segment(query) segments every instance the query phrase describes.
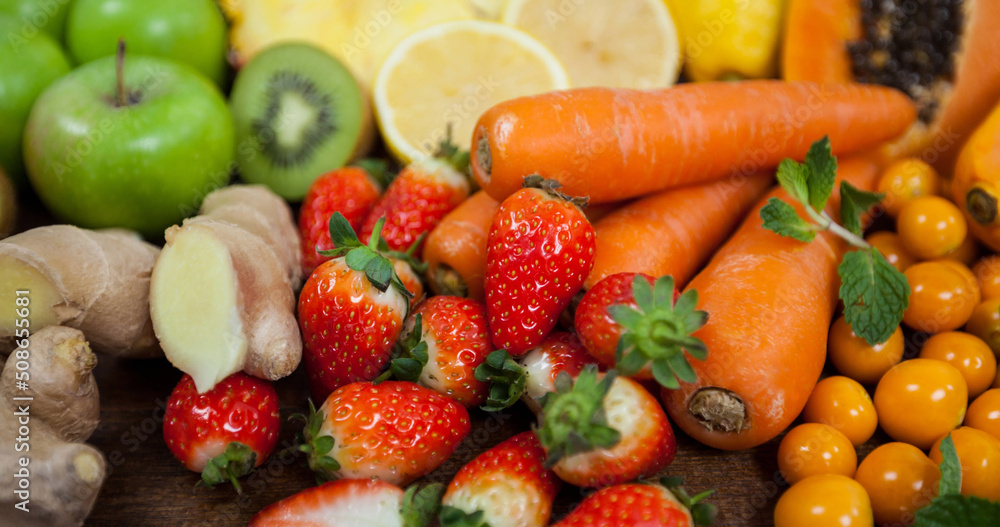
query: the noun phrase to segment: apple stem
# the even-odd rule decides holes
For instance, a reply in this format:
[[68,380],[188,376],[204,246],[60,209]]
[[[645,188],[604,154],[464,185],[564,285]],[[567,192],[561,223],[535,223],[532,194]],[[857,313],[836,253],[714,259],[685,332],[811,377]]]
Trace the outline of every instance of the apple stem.
[[119,107],[129,106],[128,97],[125,87],[124,80],[124,58],[126,45],[124,39],[119,38],[118,43],[116,57],[117,100]]

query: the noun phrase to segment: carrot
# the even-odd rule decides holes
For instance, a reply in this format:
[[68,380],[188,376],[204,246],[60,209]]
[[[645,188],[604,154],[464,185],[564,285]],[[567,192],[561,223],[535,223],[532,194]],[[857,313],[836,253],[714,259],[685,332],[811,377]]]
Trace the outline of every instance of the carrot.
[[500,203],[481,191],[473,195],[444,217],[428,236],[424,247],[423,258],[428,265],[427,279],[430,289],[436,294],[463,296],[478,300],[485,299],[483,284],[485,268],[487,240],[491,222]]
[[663,90],[646,91],[600,88],[584,88],[515,99],[494,106],[481,116],[472,135],[472,170],[483,189],[500,202],[521,187],[523,177],[535,173],[562,183],[565,194],[590,197],[592,203],[615,201],[677,187],[717,180],[737,171],[747,172],[775,166],[784,158],[802,159],[812,143],[827,134],[839,155],[869,148],[903,133],[915,119],[915,109],[906,95],[890,88],[852,84],[830,85],[776,81],[746,81],[729,83],[690,83]]
[[643,273],[652,276],[672,275],[678,288],[683,287],[691,277],[723,242],[774,179],[770,171],[700,185],[665,191],[639,200],[623,207],[594,224],[597,240],[594,266],[584,285],[587,290],[606,276],[623,272]]
[[591,204],[589,204],[582,210],[590,223],[595,224],[602,219],[620,209],[631,201],[623,201],[621,202],[614,202]]
[[[697,383],[682,383],[679,390],[662,390],[663,400],[674,422],[692,437],[712,447],[729,450],[752,448],[777,436],[799,415],[820,375],[825,359],[828,330],[838,301],[839,278],[837,269],[848,245],[830,231],[821,231],[810,244],[775,234],[762,226],[760,210],[772,196],[788,200],[787,192],[777,188],[766,195],[733,236],[687,286],[699,292],[698,308],[709,312],[708,324],[694,334],[708,346],[707,360],[690,362],[698,377]],[[877,165],[866,159],[848,159],[841,161],[838,175],[863,190],[873,190],[878,172]],[[840,201],[835,192],[826,209],[832,215]],[[801,205],[795,204],[800,215],[804,215]]]

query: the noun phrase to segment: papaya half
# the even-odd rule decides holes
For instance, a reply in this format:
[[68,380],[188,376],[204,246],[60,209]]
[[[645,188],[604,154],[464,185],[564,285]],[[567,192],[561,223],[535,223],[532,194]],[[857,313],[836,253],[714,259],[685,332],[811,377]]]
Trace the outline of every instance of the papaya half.
[[952,175],[961,147],[1000,98],[1000,1],[994,0],[800,0],[790,0],[787,12],[781,62],[783,79],[836,83],[847,82],[876,83],[895,87],[910,96],[918,106],[920,117],[907,133],[882,149],[886,161],[906,156],[920,157],[946,176]]

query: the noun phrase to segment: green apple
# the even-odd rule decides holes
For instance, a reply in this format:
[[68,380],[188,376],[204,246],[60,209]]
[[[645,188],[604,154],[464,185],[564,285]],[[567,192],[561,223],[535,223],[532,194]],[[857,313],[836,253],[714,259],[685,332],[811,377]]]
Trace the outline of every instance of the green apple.
[[48,34],[36,31],[29,37],[20,37],[21,23],[10,17],[0,14],[0,35],[18,35],[18,38],[3,38],[0,42],[0,163],[17,185],[21,186],[25,183],[22,156],[22,133],[33,103],[42,91],[55,80],[70,71],[69,62],[61,48]]
[[38,30],[45,31],[57,41],[63,42],[67,15],[73,0],[0,0],[0,13],[7,14],[18,20],[20,26],[19,30],[25,38],[29,38]]
[[67,46],[74,59],[81,64],[106,56],[114,56],[119,38],[126,40],[131,53],[164,57],[187,64],[221,86],[227,75],[226,52],[226,23],[214,0],[76,0],[69,14],[67,25]]
[[109,57],[86,64],[52,84],[36,101],[25,130],[24,155],[31,184],[49,210],[64,220],[88,228],[124,227],[138,231],[151,238],[161,237],[164,229],[197,210],[205,194],[226,183],[234,167],[234,126],[224,96],[208,79],[186,66],[167,59],[132,55],[123,58]]

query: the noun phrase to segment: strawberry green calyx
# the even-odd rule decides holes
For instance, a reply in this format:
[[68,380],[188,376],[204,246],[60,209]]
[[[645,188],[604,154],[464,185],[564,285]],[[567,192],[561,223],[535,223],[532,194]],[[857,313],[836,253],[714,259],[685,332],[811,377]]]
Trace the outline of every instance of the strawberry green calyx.
[[652,287],[643,276],[637,275],[633,282],[633,294],[638,309],[625,305],[614,305],[607,308],[611,317],[624,328],[616,353],[616,367],[622,375],[632,376],[650,363],[653,376],[659,384],[668,389],[679,389],[678,379],[689,383],[696,383],[697,377],[684,352],[699,360],[707,358],[707,348],[701,340],[690,335],[707,323],[708,313],[695,309],[698,299],[696,291],[690,290],[683,293],[674,304],[674,279],[669,276],[658,278]]
[[500,349],[492,352],[487,356],[485,361],[475,368],[474,375],[477,380],[489,383],[489,392],[486,400],[480,407],[486,411],[497,411],[505,409],[511,406],[520,399],[526,388],[526,372],[510,355],[506,350]]
[[328,455],[334,447],[334,438],[327,435],[320,435],[320,430],[325,418],[323,413],[317,410],[310,399],[309,404],[310,412],[308,418],[300,414],[293,415],[291,418],[304,419],[306,423],[298,449],[307,455],[308,466],[316,475],[318,484],[339,478],[337,473],[341,467],[335,459]]
[[250,473],[255,465],[257,456],[248,445],[235,441],[228,444],[224,453],[210,460],[201,473],[203,484],[210,488],[216,485],[227,481],[231,482],[238,493],[242,494],[242,489],[237,479]]
[[575,380],[565,371],[559,373],[555,380],[555,391],[547,394],[541,399],[541,424],[536,430],[539,440],[547,452],[546,467],[550,468],[564,457],[587,452],[600,448],[611,448],[621,440],[619,432],[607,425],[603,402],[617,375],[616,370],[609,370],[600,380],[596,365],[590,364],[583,369]]
[[536,188],[544,191],[548,194],[552,196],[574,204],[578,208],[582,209],[586,208],[589,202],[589,197],[581,197],[571,196],[563,193],[557,190],[563,186],[556,180],[547,179],[540,175],[536,174],[532,174],[523,178],[522,188]]
[[682,505],[688,509],[696,526],[709,526],[713,525],[717,512],[717,508],[713,505],[702,501],[715,493],[714,489],[709,490],[699,493],[694,496],[690,496],[682,486],[683,482],[683,478],[679,477],[665,477],[660,479],[659,484],[669,490],[677,499]]
[[470,174],[470,152],[460,148],[452,141],[452,124],[448,123],[446,130],[446,136],[438,145],[438,149],[434,152],[433,157],[442,161],[461,174]]
[[387,161],[375,158],[367,158],[358,161],[354,164],[365,171],[373,181],[377,183],[380,189],[384,190],[391,182],[394,177],[389,171]]
[[336,257],[345,257],[345,261],[350,269],[360,272],[364,272],[370,283],[383,293],[391,286],[408,299],[414,296],[408,291],[396,272],[391,261],[383,252],[385,244],[381,237],[381,232],[385,221],[384,217],[379,219],[367,245],[362,244],[347,220],[340,212],[336,212],[330,217],[329,227],[334,249],[319,252],[322,256]]
[[431,525],[441,506],[441,498],[445,489],[444,485],[439,482],[425,485],[412,485],[405,490],[400,512],[403,527],[426,527]]
[[390,363],[390,368],[376,379],[376,383],[392,378],[416,383],[429,359],[427,343],[422,338],[422,317],[419,313],[414,318],[414,326],[412,330],[401,338],[398,344],[396,355]]
[[485,514],[481,509],[470,513],[458,508],[449,506],[442,506],[439,517],[439,522],[442,527],[490,527],[488,522],[484,519]]

